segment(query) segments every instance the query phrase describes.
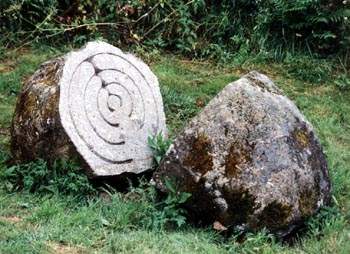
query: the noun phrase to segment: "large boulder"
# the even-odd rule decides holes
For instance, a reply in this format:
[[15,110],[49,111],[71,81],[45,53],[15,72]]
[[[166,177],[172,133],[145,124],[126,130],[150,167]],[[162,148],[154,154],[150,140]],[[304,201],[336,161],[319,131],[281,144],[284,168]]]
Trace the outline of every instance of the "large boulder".
[[11,149],[15,162],[24,162],[40,158],[51,161],[58,158],[66,158],[79,157],[94,176],[106,176],[117,175],[128,172],[135,173],[140,173],[152,168],[152,152],[147,143],[147,138],[160,132],[165,133],[166,129],[162,100],[157,79],[147,65],[135,57],[129,54],[125,54],[119,49],[103,42],[91,42],[85,47],[78,51],[70,53],[65,56],[44,63],[25,84],[18,98],[11,131],[12,138]]
[[190,218],[196,222],[206,225],[214,223],[227,227],[253,231],[265,228],[281,237],[286,236],[308,217],[314,214],[323,206],[330,202],[330,183],[327,165],[321,146],[310,124],[291,101],[265,76],[256,72],[251,72],[235,82],[228,85],[195,117],[175,140],[154,176],[157,188],[167,193],[166,180],[174,184],[178,191],[191,193],[192,195],[185,205],[188,210]]

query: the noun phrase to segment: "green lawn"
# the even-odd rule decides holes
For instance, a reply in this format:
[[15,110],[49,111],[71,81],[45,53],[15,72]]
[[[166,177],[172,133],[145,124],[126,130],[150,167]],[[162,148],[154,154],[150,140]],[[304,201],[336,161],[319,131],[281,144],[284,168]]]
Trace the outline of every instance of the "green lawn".
[[[239,68],[186,60],[176,56],[169,55],[163,56],[152,55],[144,57],[158,77],[161,85],[168,125],[172,137],[216,94],[227,84],[249,70],[255,69],[269,75],[298,106],[314,126],[327,155],[333,186],[333,206],[323,210],[321,214],[310,219],[307,230],[292,246],[277,241],[263,232],[245,235],[245,241],[239,241],[233,236],[226,238],[210,229],[200,229],[186,225],[180,228],[165,227],[161,218],[162,212],[157,209],[152,198],[154,194],[150,187],[141,187],[122,194],[111,190],[108,195],[95,194],[95,197],[83,197],[74,195],[29,193],[25,191],[19,192],[10,192],[6,190],[6,180],[0,180],[0,253],[167,253],[328,253],[350,253],[350,92],[341,92],[331,84],[332,79],[322,84],[305,83],[289,73],[289,66],[278,64],[248,63]],[[35,71],[42,62],[61,52],[49,49],[41,50],[24,50],[4,56],[0,61],[0,144],[1,154],[8,153],[9,135],[9,128],[16,98],[21,82]],[[1,163],[0,171],[4,171],[6,166]]]

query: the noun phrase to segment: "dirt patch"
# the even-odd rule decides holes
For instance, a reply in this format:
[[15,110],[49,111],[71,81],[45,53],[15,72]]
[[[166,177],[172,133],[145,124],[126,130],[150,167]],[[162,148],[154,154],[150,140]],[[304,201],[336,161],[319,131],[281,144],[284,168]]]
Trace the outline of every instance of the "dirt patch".
[[10,132],[8,128],[4,128],[0,127],[0,135],[5,136],[10,136]]
[[0,63],[0,73],[5,73],[13,71],[15,68],[15,62],[11,60],[6,60],[2,63]]
[[47,244],[49,253],[56,254],[78,254],[89,253],[83,247],[79,246],[72,246],[54,242],[48,242]]
[[0,221],[3,221],[11,223],[18,223],[22,221],[22,218],[15,216],[10,216],[6,217],[4,216],[0,216]]

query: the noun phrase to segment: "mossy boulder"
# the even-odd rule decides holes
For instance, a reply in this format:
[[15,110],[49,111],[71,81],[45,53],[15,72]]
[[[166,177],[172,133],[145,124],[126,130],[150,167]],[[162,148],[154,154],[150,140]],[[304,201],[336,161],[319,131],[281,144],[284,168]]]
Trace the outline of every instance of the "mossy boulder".
[[265,228],[280,237],[285,237],[300,226],[308,217],[313,215],[330,202],[330,183],[325,155],[311,125],[292,102],[265,76],[256,72],[252,72],[227,86],[195,117],[175,140],[154,176],[157,188],[166,193],[165,181],[173,182],[179,191],[191,193],[192,195],[185,205],[189,213],[189,218],[197,223],[208,225],[217,222],[228,228],[234,228],[246,231],[254,231]]
[[58,108],[60,95],[58,85],[62,74],[64,63],[64,58],[56,58],[42,64],[38,70],[26,81],[18,97],[12,124],[11,133],[11,149],[14,162],[19,163],[27,162],[35,160],[39,158],[44,158],[51,162],[58,158],[69,159],[78,155],[74,147],[61,124]]
[[162,99],[157,78],[146,64],[131,54],[124,53],[119,49],[105,42],[96,41],[89,43],[81,49],[70,53],[62,57],[44,63],[39,69],[25,84],[18,98],[12,125],[11,136],[11,148],[14,161],[19,163],[31,161],[40,158],[49,161],[62,158],[69,159],[78,157],[83,165],[92,176],[102,177],[115,176],[127,173],[134,174],[142,173],[152,169],[153,158],[152,151],[147,142],[148,137],[160,133],[166,133],[166,127]]

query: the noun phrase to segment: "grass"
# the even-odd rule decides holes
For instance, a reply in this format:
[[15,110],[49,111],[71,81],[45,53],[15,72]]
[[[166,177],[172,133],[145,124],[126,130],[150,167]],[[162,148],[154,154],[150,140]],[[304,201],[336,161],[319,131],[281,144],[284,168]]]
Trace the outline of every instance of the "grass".
[[[219,91],[227,84],[249,70],[256,69],[269,75],[298,106],[312,123],[323,145],[328,160],[333,187],[333,206],[325,209],[318,215],[310,219],[306,232],[292,245],[283,244],[264,232],[248,234],[243,242],[233,236],[226,238],[209,229],[200,229],[186,225],[180,228],[172,228],[164,227],[163,214],[156,207],[152,190],[148,187],[141,187],[124,194],[112,191],[107,194],[99,194],[82,198],[80,196],[55,192],[48,194],[24,191],[10,192],[5,189],[6,182],[0,180],[0,253],[164,253],[350,253],[350,92],[340,92],[329,80],[319,83],[320,72],[315,73],[317,83],[310,82],[314,79],[308,74],[307,81],[289,73],[296,73],[295,65],[271,63],[267,64],[258,62],[246,64],[242,67],[222,66],[204,62],[189,61],[176,56],[168,55],[147,58],[151,67],[158,77],[160,82],[170,134],[173,136],[181,130],[188,120],[196,114]],[[43,50],[34,49],[8,54],[0,60],[0,148],[4,154],[8,152],[9,136],[9,128],[17,94],[20,88],[20,82],[33,73],[43,61],[61,53],[48,48]],[[6,171],[5,166],[0,163],[0,172]]]

